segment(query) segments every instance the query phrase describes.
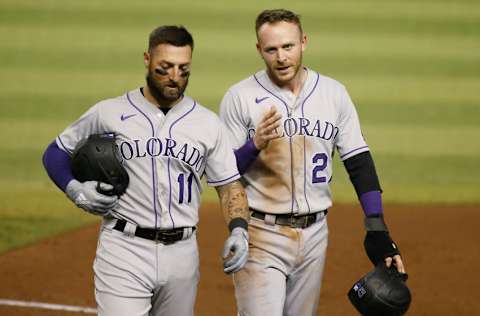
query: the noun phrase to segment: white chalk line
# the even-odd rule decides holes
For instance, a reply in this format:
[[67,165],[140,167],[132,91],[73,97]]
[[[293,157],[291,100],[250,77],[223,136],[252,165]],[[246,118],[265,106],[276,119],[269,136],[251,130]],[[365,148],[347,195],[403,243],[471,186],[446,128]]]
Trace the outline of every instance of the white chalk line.
[[84,313],[91,314],[96,314],[98,309],[94,308],[84,307],[68,305],[57,304],[29,301],[12,300],[6,299],[0,299],[0,305],[16,306],[21,307],[29,307],[45,309],[52,310],[56,310],[74,312]]

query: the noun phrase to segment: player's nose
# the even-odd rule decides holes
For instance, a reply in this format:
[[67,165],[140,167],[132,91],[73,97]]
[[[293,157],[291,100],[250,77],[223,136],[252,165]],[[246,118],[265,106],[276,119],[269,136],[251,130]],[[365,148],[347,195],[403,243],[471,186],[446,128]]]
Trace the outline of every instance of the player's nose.
[[285,63],[283,62],[287,61],[287,56],[286,52],[282,51],[284,50],[279,49],[277,52],[277,62],[280,63]]
[[178,67],[173,67],[171,72],[169,74],[169,79],[172,81],[176,81],[174,82],[178,81],[178,80],[180,76],[180,71]]

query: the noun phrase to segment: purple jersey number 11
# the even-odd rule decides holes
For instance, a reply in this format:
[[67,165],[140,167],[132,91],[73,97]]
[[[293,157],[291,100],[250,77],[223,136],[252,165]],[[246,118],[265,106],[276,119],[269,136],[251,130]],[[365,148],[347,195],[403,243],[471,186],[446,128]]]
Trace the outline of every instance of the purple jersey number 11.
[[[183,204],[184,196],[185,176],[182,172],[178,177],[179,189],[179,204]],[[192,192],[193,174],[194,176],[193,172],[188,176],[187,181],[188,192],[187,199],[187,203],[191,203]]]
[[312,159],[312,163],[316,164],[312,171],[312,183],[322,183],[326,182],[326,177],[318,175],[327,167],[328,158],[326,154],[324,153],[318,153],[314,155]]

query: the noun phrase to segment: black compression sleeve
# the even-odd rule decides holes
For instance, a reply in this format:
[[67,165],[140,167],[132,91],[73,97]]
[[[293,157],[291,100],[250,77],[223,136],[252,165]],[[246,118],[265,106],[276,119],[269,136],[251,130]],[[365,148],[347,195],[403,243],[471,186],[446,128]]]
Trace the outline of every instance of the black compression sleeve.
[[349,175],[351,181],[359,198],[364,193],[371,191],[378,191],[382,192],[379,182],[374,163],[371,155],[369,151],[367,151],[354,156],[347,159],[344,162],[345,167]]

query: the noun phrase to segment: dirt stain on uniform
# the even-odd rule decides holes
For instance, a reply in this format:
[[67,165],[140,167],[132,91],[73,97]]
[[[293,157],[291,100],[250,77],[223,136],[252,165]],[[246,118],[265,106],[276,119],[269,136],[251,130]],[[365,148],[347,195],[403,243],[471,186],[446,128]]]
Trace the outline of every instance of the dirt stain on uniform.
[[285,236],[291,240],[295,242],[299,241],[300,236],[296,229],[289,226],[283,225],[277,225],[279,233]]
[[288,138],[281,138],[271,141],[267,147],[263,150],[261,152],[249,171],[249,175],[252,179],[256,179],[259,189],[270,199],[284,202],[290,200],[291,196],[290,150]]
[[296,184],[303,183],[303,181],[304,169],[305,149],[305,140],[303,136],[296,135],[292,137],[292,148],[293,174]]

